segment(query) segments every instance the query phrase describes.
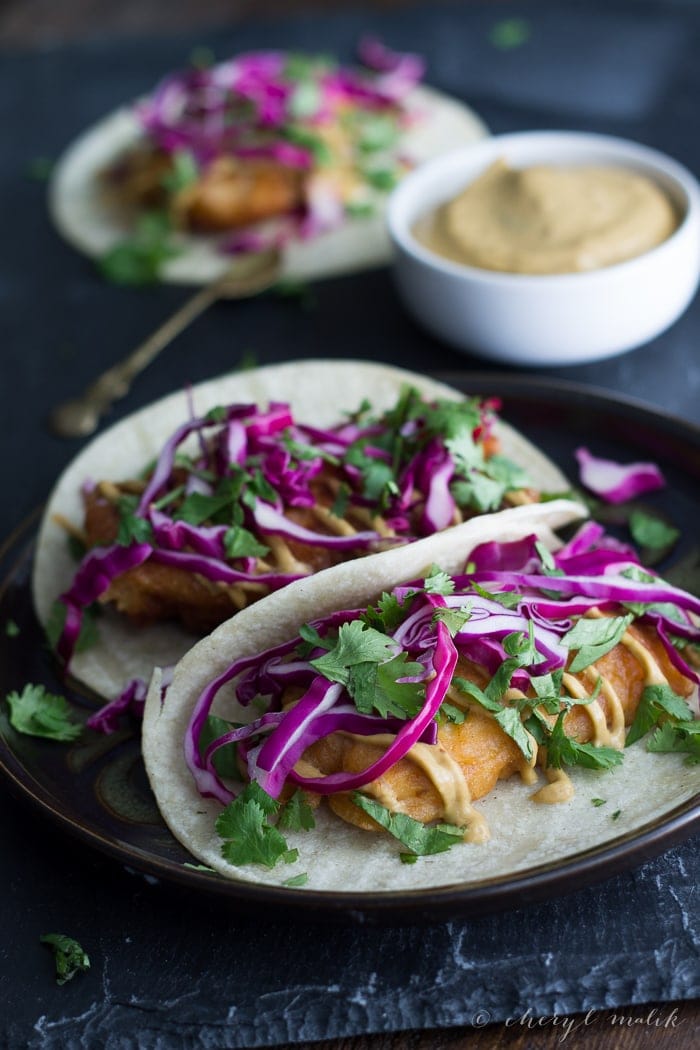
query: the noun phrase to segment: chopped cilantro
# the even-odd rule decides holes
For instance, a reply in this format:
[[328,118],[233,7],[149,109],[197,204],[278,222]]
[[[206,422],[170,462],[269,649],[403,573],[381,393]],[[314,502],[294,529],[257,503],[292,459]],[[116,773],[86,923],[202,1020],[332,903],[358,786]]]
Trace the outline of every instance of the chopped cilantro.
[[402,719],[414,717],[420,710],[425,698],[425,686],[422,681],[413,682],[401,680],[424,674],[425,668],[419,662],[407,662],[407,653],[401,652],[388,661],[381,663],[362,663],[351,668],[348,691],[360,712],[369,713],[374,709],[383,717],[393,716]]
[[369,218],[376,214],[376,204],[372,201],[366,201],[358,200],[356,201],[351,201],[345,204],[345,214],[351,218],[356,219]]
[[424,675],[425,669],[422,664],[408,661],[405,651],[391,656],[393,641],[384,633],[368,626],[358,619],[340,626],[335,646],[322,655],[310,662],[326,679],[343,684],[360,712],[369,713],[374,709],[385,718],[391,715],[401,718],[413,717],[419,711],[425,697],[425,688],[422,682],[408,681],[404,679]]
[[71,708],[64,697],[47,692],[44,686],[27,684],[20,693],[13,691],[5,697],[10,710],[9,720],[11,725],[20,733],[62,742],[72,742],[80,736],[84,726],[71,720]]
[[153,539],[153,531],[150,522],[136,514],[138,498],[132,495],[124,495],[119,498],[117,505],[119,516],[119,527],[116,542],[121,545],[128,546],[134,543],[151,543]]
[[332,514],[337,517],[343,518],[346,513],[352,489],[347,483],[341,482],[338,487],[334,502],[330,509]]
[[432,565],[423,583],[424,590],[428,593],[446,596],[454,593],[455,587],[455,583],[451,576],[442,570],[437,565]]
[[255,782],[251,782],[219,815],[215,825],[217,833],[224,841],[221,847],[221,853],[225,860],[234,865],[258,864],[272,869],[279,860],[289,861],[297,851],[290,850],[284,837],[270,822],[270,818],[279,812],[279,803],[268,795]]
[[[241,776],[237,761],[237,750],[235,742],[221,746],[214,754],[212,761],[214,767],[220,776],[240,780]],[[199,741],[200,754],[202,758],[210,744],[232,730],[234,726],[229,722],[217,716],[209,714],[206,719],[201,731]]]
[[612,821],[616,821],[620,816],[622,811],[621,810],[617,810],[612,813],[610,818]]
[[560,768],[564,765],[573,766],[582,766],[586,768],[598,770],[608,770],[620,765],[623,759],[621,752],[611,747],[578,742],[566,734],[563,723],[566,712],[562,710],[551,730],[547,744],[547,766],[553,768]]
[[657,684],[644,687],[635,716],[626,738],[627,747],[646,735],[653,726],[658,725],[661,720],[668,716],[680,722],[690,722],[693,718],[692,712],[686,701],[675,693],[668,684]]
[[590,799],[592,805],[597,808],[607,804],[607,800],[597,797]]
[[628,524],[633,538],[640,547],[653,550],[664,550],[672,546],[680,536],[680,530],[669,524],[656,514],[640,508],[636,508],[631,511]]
[[298,80],[288,100],[287,105],[289,115],[295,120],[302,120],[310,118],[316,115],[321,105],[322,100],[320,87],[315,80],[310,77]]
[[62,985],[71,980],[80,972],[87,971],[90,967],[90,959],[78,941],[63,934],[53,933],[40,936],[40,942],[49,946],[53,952],[55,963],[57,984]]
[[333,642],[321,637],[317,629],[309,624],[304,624],[299,629],[299,635],[302,641],[296,648],[296,654],[305,660],[315,648],[321,648],[329,651],[333,646]]
[[395,146],[400,134],[399,126],[396,120],[386,114],[372,114],[365,116],[364,114],[359,122],[359,135],[358,144],[361,151],[367,153],[371,153],[389,149]]
[[[532,735],[522,722],[520,714],[516,708],[506,706],[490,695],[491,684],[497,679],[498,671],[485,691],[481,690],[475,683],[460,677],[455,677],[453,683],[459,690],[476,701],[493,715],[494,719],[507,735],[512,738],[528,761],[532,759],[533,753]],[[502,667],[510,666],[506,671],[509,681],[515,668],[511,661],[505,661]],[[499,686],[497,691],[502,695],[506,689],[501,690]]]
[[443,700],[438,711],[438,716],[445,721],[455,724],[462,724],[465,720],[467,716],[467,712],[460,707]]
[[667,753],[674,752],[683,753],[687,756],[685,762],[688,766],[700,763],[700,720],[678,722],[670,720],[664,722],[653,734],[647,742],[647,750],[651,752]]
[[[80,630],[75,648],[75,652],[82,652],[93,646],[99,640],[99,631],[97,623],[97,617],[99,613],[99,607],[96,603],[83,609]],[[45,628],[48,643],[52,650],[56,649],[59,640],[63,632],[68,607],[62,602],[57,599],[52,605]]]
[[8,638],[12,638],[17,637],[20,633],[20,629],[16,622],[12,619],[8,619],[5,623],[5,633]]
[[291,888],[297,888],[306,885],[308,881],[308,873],[304,872],[285,880],[282,884],[283,886]]
[[193,154],[189,150],[181,149],[171,154],[173,168],[163,178],[162,185],[169,193],[176,194],[196,182],[199,176],[199,167]]
[[593,664],[617,645],[634,618],[632,614],[622,616],[606,616],[598,618],[581,617],[561,641],[568,649],[578,650],[569,667],[570,673],[575,673]]
[[151,212],[143,215],[139,220],[133,235],[115,245],[100,259],[98,265],[104,277],[113,283],[125,285],[146,285],[155,283],[159,280],[163,265],[179,253],[171,242],[171,228],[168,216],[162,213]]
[[395,188],[399,180],[399,174],[396,169],[384,167],[380,168],[365,168],[363,175],[366,181],[374,188],[382,192],[388,192]]
[[74,561],[79,562],[84,556],[86,552],[86,544],[74,534],[70,533],[66,536],[66,541],[69,554]]
[[324,656],[315,659],[310,662],[324,677],[347,686],[350,678],[350,668],[355,665],[370,662],[376,663],[389,659],[394,643],[385,634],[365,625],[360,620],[354,620],[340,626],[335,644]]
[[527,42],[531,34],[530,22],[524,18],[513,17],[499,20],[491,28],[489,35],[489,40],[492,45],[499,50],[504,51],[512,50],[522,46]]
[[307,150],[312,154],[315,164],[320,167],[326,167],[333,161],[332,153],[328,145],[321,136],[298,124],[290,124],[280,129],[280,134],[289,141]]
[[458,842],[463,841],[465,828],[447,824],[428,826],[403,813],[392,813],[377,801],[359,792],[353,792],[352,801],[414,854],[422,856],[444,852]]
[[315,826],[315,820],[313,810],[302,791],[298,789],[281,808],[278,826],[287,830],[297,831],[304,830],[312,830]]
[[406,614],[407,607],[417,592],[412,590],[407,590],[401,598],[395,593],[384,592],[375,606],[367,608],[360,618],[363,623],[387,634],[391,634],[402,622]]
[[37,156],[31,160],[26,170],[27,177],[36,181],[45,182],[50,178],[54,166],[54,162],[51,158],[44,156]]
[[236,525],[226,531],[224,538],[224,544],[227,556],[232,559],[246,557],[263,557],[269,552],[269,548],[257,540],[253,533],[239,525]]
[[446,625],[451,636],[454,637],[458,634],[471,615],[471,611],[469,606],[464,606],[460,608],[448,607],[440,607],[436,608],[433,616],[433,622],[440,621]]

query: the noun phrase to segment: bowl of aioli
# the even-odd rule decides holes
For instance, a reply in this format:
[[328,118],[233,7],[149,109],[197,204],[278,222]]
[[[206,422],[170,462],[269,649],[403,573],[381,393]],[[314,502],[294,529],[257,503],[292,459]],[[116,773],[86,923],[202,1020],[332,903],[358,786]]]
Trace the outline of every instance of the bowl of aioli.
[[687,308],[697,289],[700,276],[700,187],[695,177],[679,163],[654,149],[623,139],[589,133],[548,131],[500,135],[428,162],[407,176],[391,197],[386,218],[394,249],[394,273],[399,294],[410,314],[431,333],[460,350],[504,363],[534,366],[578,364],[620,354],[648,342],[669,327]]

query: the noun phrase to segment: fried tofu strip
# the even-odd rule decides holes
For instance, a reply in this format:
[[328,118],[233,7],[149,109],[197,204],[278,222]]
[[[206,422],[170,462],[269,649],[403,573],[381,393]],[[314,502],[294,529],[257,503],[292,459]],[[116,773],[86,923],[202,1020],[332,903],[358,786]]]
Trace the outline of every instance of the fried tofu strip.
[[[563,721],[566,733],[581,743],[591,741],[600,742],[601,724],[609,734],[614,732],[616,713],[620,708],[626,727],[633,721],[643,690],[652,674],[666,681],[677,694],[688,698],[694,687],[671,663],[652,626],[634,624],[629,630],[626,644],[620,643],[590,668],[569,677],[581,686],[581,696],[588,697],[594,692],[599,676],[603,685],[599,697],[592,704],[573,706]],[[461,724],[443,723],[439,726],[437,747],[455,761],[463,777],[471,801],[482,798],[493,790],[498,781],[520,771],[527,780],[529,767],[517,744],[477,702],[467,702],[466,697],[462,699],[468,715]],[[425,768],[408,754],[368,787],[368,791],[392,811],[404,813],[424,823],[450,819],[443,794]],[[335,734],[309,747],[304,756],[304,764],[321,774],[361,772],[379,758],[386,745],[347,734]],[[329,806],[339,817],[365,830],[380,830],[378,825],[353,803],[349,794],[328,795]],[[483,687],[489,679],[484,669],[461,659],[455,673]],[[624,746],[624,725],[617,746]]]

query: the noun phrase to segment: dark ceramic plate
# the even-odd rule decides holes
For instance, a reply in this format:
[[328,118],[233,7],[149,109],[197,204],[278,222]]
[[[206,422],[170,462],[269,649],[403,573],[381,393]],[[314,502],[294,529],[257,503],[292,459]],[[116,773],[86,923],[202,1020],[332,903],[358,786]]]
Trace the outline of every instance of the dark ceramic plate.
[[[106,737],[87,732],[82,741],[69,747],[18,734],[9,726],[5,704],[0,706],[0,768],[15,790],[73,834],[105,853],[141,871],[201,891],[217,894],[239,905],[258,903],[284,906],[287,912],[312,910],[332,915],[372,921],[395,917],[417,921],[508,908],[572,890],[642,862],[683,839],[700,826],[700,798],[685,800],[649,825],[554,864],[534,867],[512,876],[429,890],[378,894],[325,893],[238,883],[185,866],[194,861],[171,835],[156,810],[141,763],[137,728]],[[470,394],[500,394],[503,416],[544,449],[570,477],[574,477],[574,448],[586,442],[598,454],[625,461],[652,459],[665,471],[669,487],[650,501],[680,527],[684,538],[674,552],[671,563],[693,562],[700,508],[700,428],[654,411],[641,404],[574,385],[529,378],[461,373],[439,376]],[[30,577],[35,519],[19,528],[0,551],[0,697],[33,681],[68,696],[83,719],[95,708],[95,699],[64,680],[45,645],[31,606]],[[7,623],[15,624],[18,630],[5,630]]]

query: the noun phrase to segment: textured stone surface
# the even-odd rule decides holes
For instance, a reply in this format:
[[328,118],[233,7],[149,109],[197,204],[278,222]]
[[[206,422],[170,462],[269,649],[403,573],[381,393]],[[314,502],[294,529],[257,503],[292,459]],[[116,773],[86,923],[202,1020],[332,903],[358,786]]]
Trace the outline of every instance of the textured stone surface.
[[[303,925],[268,914],[250,915],[146,880],[72,841],[10,795],[3,783],[0,829],[0,1044],[12,1048],[157,1048],[250,1046],[400,1028],[468,1024],[478,1010],[497,1020],[531,1010],[541,1015],[700,995],[697,891],[700,851],[697,840],[598,886],[511,913],[424,928]],[[13,452],[3,463],[6,498],[0,510],[3,535],[45,496],[52,479],[77,447],[49,437],[42,428],[47,409],[133,345],[181,301],[182,289],[131,291],[105,286],[86,262],[58,241],[46,219],[42,185],[22,178],[28,164],[37,156],[54,156],[83,127],[151,84],[157,76],[185,59],[194,44],[211,42],[220,56],[237,47],[279,45],[350,49],[369,16],[351,12],[327,18],[318,16],[191,39],[86,44],[72,50],[6,57],[0,67],[0,105],[6,131],[0,173],[7,208],[0,250],[0,295],[7,331],[2,347],[0,434]],[[430,5],[376,19],[372,26],[394,45],[421,49],[429,57],[432,82],[469,100],[496,132],[541,126],[587,127],[632,137],[669,151],[696,171],[700,170],[700,143],[694,133],[700,87],[699,16],[691,5],[644,6],[618,3],[568,15],[541,5],[518,9],[531,23],[529,50],[498,53],[487,42],[494,6]],[[446,350],[415,329],[399,310],[386,272],[376,272],[318,286],[312,312],[280,299],[222,305],[198,321],[140,381],[122,414],[181,384],[224,371],[251,350],[261,363],[302,355],[368,356],[419,368],[479,368],[478,362]],[[631,394],[698,421],[700,377],[697,355],[700,307],[697,301],[684,318],[657,342],[621,359],[549,373]],[[56,929],[78,938],[92,957],[92,970],[60,989],[53,982],[51,957],[37,938]]]

